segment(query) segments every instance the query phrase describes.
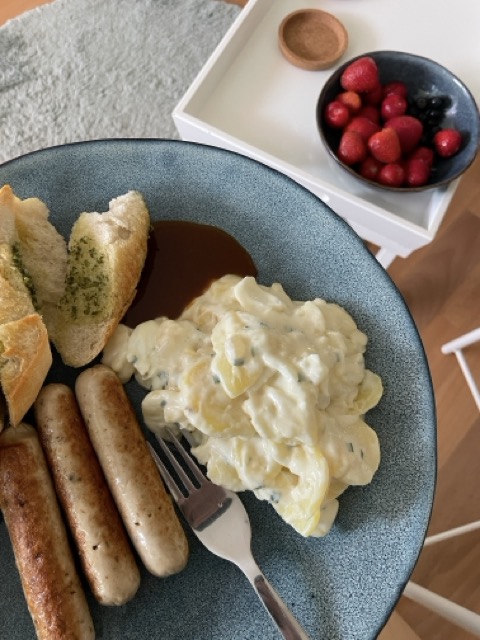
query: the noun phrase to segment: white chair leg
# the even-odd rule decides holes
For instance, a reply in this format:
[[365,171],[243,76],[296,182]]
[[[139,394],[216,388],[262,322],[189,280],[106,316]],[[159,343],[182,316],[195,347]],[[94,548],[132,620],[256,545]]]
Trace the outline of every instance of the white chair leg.
[[463,354],[462,349],[480,341],[480,328],[477,328],[450,342],[443,345],[441,349],[444,354],[454,353],[457,359],[459,365],[479,411],[480,411],[480,391],[474,379],[468,364]]
[[[437,614],[444,619],[480,638],[480,615],[412,582],[408,582],[406,586],[403,595]],[[480,327],[450,342],[443,345],[441,349],[443,354],[454,353],[469,387],[477,406],[480,412],[480,395],[478,387],[472,375],[469,367],[462,353],[462,349],[480,341]],[[480,521],[476,521],[426,538],[423,546],[433,545],[438,542],[456,537],[475,530],[480,529]]]
[[393,252],[384,248],[380,248],[375,255],[376,258],[381,265],[386,269],[387,269],[398,255]]
[[472,375],[469,367],[462,352],[463,351],[454,351],[455,354],[460,367],[465,378],[468,386],[471,392],[478,409],[480,412],[480,393],[476,383]]
[[408,582],[402,595],[408,598],[437,614],[444,619],[480,638],[480,615],[467,609],[412,582]]
[[442,353],[446,354],[454,352],[462,349],[476,342],[480,341],[480,327],[479,327],[443,345],[441,349]]
[[479,520],[444,532],[427,537],[424,542],[424,547],[429,546],[448,539],[452,538],[480,529],[480,520]]

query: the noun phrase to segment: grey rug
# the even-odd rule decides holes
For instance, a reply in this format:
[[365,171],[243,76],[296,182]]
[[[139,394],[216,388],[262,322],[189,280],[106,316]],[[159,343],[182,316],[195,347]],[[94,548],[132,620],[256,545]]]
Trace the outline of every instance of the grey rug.
[[84,140],[118,137],[179,138],[171,114],[173,109],[240,11],[240,7],[217,0],[56,0],[53,4],[40,7],[10,21],[0,29],[0,162],[48,146]]

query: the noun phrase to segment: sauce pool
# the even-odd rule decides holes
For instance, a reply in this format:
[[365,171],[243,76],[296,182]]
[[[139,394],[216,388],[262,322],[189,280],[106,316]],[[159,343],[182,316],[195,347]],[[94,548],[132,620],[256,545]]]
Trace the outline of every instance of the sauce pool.
[[228,274],[243,276],[257,276],[257,270],[251,257],[244,247],[232,236],[218,227],[186,221],[158,221],[153,223],[153,228],[149,237],[147,256],[135,299],[121,322],[132,328],[145,321],[164,316],[175,320],[194,298],[202,294],[214,280]]

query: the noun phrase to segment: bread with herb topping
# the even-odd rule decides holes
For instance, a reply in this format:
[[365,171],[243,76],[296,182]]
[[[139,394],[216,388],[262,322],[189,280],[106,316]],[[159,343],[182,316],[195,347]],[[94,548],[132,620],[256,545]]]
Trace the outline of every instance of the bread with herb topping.
[[52,357],[49,340],[53,342],[65,364],[76,367],[88,364],[99,354],[133,300],[146,257],[150,220],[148,210],[140,193],[131,191],[112,200],[106,213],[82,213],[73,226],[67,250],[67,243],[50,222],[47,206],[37,198],[19,199],[8,184],[0,188],[0,387],[0,432],[7,421],[14,425],[19,423],[36,398],[51,365]]
[[30,291],[34,305],[41,314],[48,328],[54,320],[57,306],[64,292],[67,263],[67,244],[63,237],[49,221],[49,212],[47,206],[37,198],[30,198],[23,200],[16,198],[15,215],[15,221],[19,244],[19,256],[30,285]]
[[66,365],[77,367],[90,363],[101,351],[133,300],[147,254],[147,243],[150,226],[150,217],[142,195],[135,191],[131,191],[110,201],[108,211],[104,213],[91,212],[81,214],[73,226],[68,246],[69,251],[65,289],[56,312],[56,317],[49,330],[50,336]]

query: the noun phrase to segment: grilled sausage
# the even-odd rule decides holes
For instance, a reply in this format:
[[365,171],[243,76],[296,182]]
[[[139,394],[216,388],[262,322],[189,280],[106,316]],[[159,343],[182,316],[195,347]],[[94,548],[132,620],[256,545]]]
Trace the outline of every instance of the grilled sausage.
[[38,638],[42,640],[89,640],[94,638],[94,628],[84,593],[75,567],[64,524],[44,455],[35,428],[22,422],[19,426],[7,428],[0,436],[0,505],[11,541],[25,596]]
[[40,440],[52,474],[57,495],[64,511],[79,553],[82,566],[95,598],[103,605],[122,605],[133,597],[140,585],[140,574],[127,535],[90,440],[73,392],[68,386],[61,384],[49,384],[42,389],[34,405],[35,414]]
[[121,382],[113,370],[104,365],[97,365],[82,372],[77,378],[76,387],[77,399],[92,442],[117,505],[131,539],[146,568],[155,576],[166,576],[182,570],[188,560],[188,545],[185,534],[150,453],[143,433]]

